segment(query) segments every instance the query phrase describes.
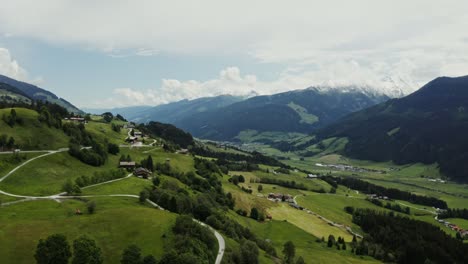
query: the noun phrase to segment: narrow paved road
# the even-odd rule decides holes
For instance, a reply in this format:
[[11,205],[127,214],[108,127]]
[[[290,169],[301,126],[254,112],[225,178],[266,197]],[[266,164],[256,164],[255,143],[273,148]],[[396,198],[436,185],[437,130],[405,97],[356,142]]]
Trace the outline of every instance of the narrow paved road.
[[[57,201],[61,199],[83,198],[102,197],[130,197],[139,199],[139,195],[123,194],[97,195],[70,196],[64,196],[65,193],[60,193],[55,195],[45,196],[34,196],[18,195],[5,192],[0,189],[0,194],[18,198],[24,198],[24,199],[16,201],[0,204],[3,206],[29,201],[45,199],[55,200]],[[194,219],[193,220],[201,225],[210,229],[214,234],[218,242],[218,254],[214,264],[221,264],[224,255],[225,249],[225,241],[221,234],[213,228],[204,223]],[[30,162],[37,159],[60,152],[67,151],[69,149],[61,149],[54,151],[48,151],[48,153],[33,158],[26,161],[20,165],[15,168],[7,174],[0,179],[0,183],[2,181],[19,169]],[[134,174],[130,174],[125,177],[104,182],[84,187],[83,189],[119,181],[130,177]],[[165,210],[165,209],[152,201],[148,199],[146,201],[152,206],[161,210]]]

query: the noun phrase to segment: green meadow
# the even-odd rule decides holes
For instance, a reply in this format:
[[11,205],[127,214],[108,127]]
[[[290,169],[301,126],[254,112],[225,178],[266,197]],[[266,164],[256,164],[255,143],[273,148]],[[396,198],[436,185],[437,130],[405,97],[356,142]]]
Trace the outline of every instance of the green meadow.
[[99,185],[95,186],[91,186],[88,188],[82,188],[82,195],[97,195],[120,194],[128,194],[137,195],[145,188],[153,186],[150,180],[139,178],[134,176],[109,183]]
[[[136,244],[141,248],[144,255],[152,254],[158,258],[162,256],[166,242],[171,234],[170,229],[176,218],[175,214],[141,205],[136,198],[103,197],[89,199],[96,202],[96,212],[90,215],[86,211],[86,205],[84,201],[74,200],[66,200],[59,203],[50,200],[32,201],[11,205],[0,209],[0,257],[5,264],[33,263],[35,249],[39,240],[55,233],[61,233],[67,236],[69,243],[81,235],[86,235],[92,238],[102,250],[105,263],[119,263],[122,250],[130,244]],[[75,214],[75,209],[79,209],[85,214],[79,215]]]
[[[38,120],[39,114],[33,110],[21,108],[15,108],[17,115],[17,117],[23,119],[23,124],[15,124],[12,128],[2,120],[0,120],[0,126],[1,134],[5,134],[9,137],[12,136],[15,140],[15,144],[20,147],[18,148],[32,150],[30,149],[39,150],[53,150],[69,146],[68,145],[69,139],[62,130],[53,127],[49,127]],[[0,117],[4,115],[10,115],[11,108],[7,108],[3,109],[0,109]]]
[[[302,256],[307,263],[363,263],[378,263],[378,261],[368,257],[362,257],[351,254],[349,245],[347,250],[338,250],[334,247],[330,248],[327,247],[326,243],[318,242],[319,238],[307,232],[288,221],[284,221],[276,220],[260,223],[249,218],[239,216],[234,213],[231,213],[231,217],[254,232],[258,236],[271,242],[276,249],[277,253],[281,256],[284,243],[288,241],[292,241],[296,248],[296,256]],[[348,238],[346,241],[351,242]],[[324,238],[327,239],[328,235]]]
[[110,155],[108,160],[105,166],[98,167],[94,167],[83,163],[68,154],[68,152],[61,152],[37,159],[20,168],[0,183],[0,189],[14,194],[43,196],[56,194],[61,192],[62,185],[69,179],[73,181],[84,174],[89,176],[98,171],[105,171],[117,168],[118,162],[118,157]]

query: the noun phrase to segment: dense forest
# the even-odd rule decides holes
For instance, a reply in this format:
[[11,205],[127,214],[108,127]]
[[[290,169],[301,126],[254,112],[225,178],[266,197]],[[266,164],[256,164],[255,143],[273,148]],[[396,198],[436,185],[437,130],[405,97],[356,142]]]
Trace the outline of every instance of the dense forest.
[[432,224],[393,214],[395,213],[378,212],[368,209],[355,209],[353,212],[353,222],[361,227],[364,232],[368,235],[358,244],[352,249],[356,254],[363,255],[369,255],[385,262],[390,262],[414,264],[439,263],[468,263],[468,256],[466,253],[468,249],[468,245],[452,237]]
[[165,124],[157,122],[150,122],[147,124],[140,124],[138,127],[139,130],[154,137],[159,137],[172,142],[179,146],[179,147],[186,148],[194,145],[194,140],[192,136],[188,133],[174,126],[169,124]]
[[343,177],[323,176],[318,177],[331,185],[336,188],[338,184],[343,185],[351,189],[360,191],[367,194],[375,194],[379,196],[386,196],[391,199],[404,200],[412,203],[430,206],[442,209],[446,209],[448,204],[444,201],[433,197],[424,196],[413,194],[409,192],[403,191],[393,188],[387,188],[380,186],[358,179],[350,177]]

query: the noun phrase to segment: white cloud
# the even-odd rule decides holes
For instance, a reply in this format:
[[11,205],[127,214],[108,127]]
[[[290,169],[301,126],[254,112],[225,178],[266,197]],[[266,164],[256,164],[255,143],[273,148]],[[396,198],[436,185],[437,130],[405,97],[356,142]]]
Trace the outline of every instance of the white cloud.
[[[204,81],[191,80],[183,81],[172,79],[163,79],[159,88],[143,90],[128,88],[119,88],[114,90],[113,94],[110,98],[93,102],[89,107],[117,107],[141,105],[158,105],[186,99],[194,99],[202,97],[209,97],[227,94],[239,96],[268,95],[293,90],[302,89],[313,86],[323,89],[341,89],[349,87],[359,88],[371,93],[386,94],[390,96],[400,96],[411,92],[423,85],[415,82],[406,74],[416,67],[409,61],[403,61],[391,65],[380,63],[364,66],[353,60],[342,62],[319,64],[312,70],[300,67],[287,69],[274,80],[270,81],[261,81],[253,74],[242,75],[238,67],[231,67],[221,70],[217,78]],[[400,76],[396,79],[391,77],[392,71],[396,71],[393,75]]]
[[[145,49],[171,53],[212,53],[249,52],[260,59],[267,61],[281,61],[291,59],[301,59],[312,56],[321,50],[336,47],[351,49],[377,49],[390,43],[415,39],[429,35],[440,28],[453,27],[449,31],[438,32],[446,36],[468,38],[460,23],[465,19],[468,2],[461,0],[438,1],[434,0],[419,0],[409,1],[399,0],[386,2],[371,0],[343,1],[334,0],[324,1],[297,0],[292,2],[263,0],[251,1],[244,0],[234,1],[205,0],[201,1],[190,1],[176,0],[166,1],[142,0],[138,2],[119,0],[85,1],[63,0],[22,0],[8,1],[1,1],[0,18],[0,31],[4,33],[13,33],[17,36],[31,37],[54,43],[66,43],[107,50]],[[17,19],[23,17],[28,19]]]
[[177,0],[165,1],[145,0],[137,1],[113,0],[91,1],[56,0],[18,0],[12,1],[0,0],[0,34],[11,34],[15,37],[32,38],[56,45],[72,45],[80,48],[100,50],[114,57],[123,57],[136,55],[149,56],[164,54],[184,56],[207,55],[224,57],[249,55],[257,63],[279,64],[285,68],[284,72],[272,80],[259,80],[254,74],[242,76],[236,68],[227,69],[214,79],[193,81],[163,80],[159,88],[146,91],[127,89],[117,90],[115,95],[138,102],[157,104],[187,98],[215,95],[223,93],[242,94],[254,91],[264,94],[307,87],[313,85],[355,85],[379,87],[387,92],[397,87],[407,92],[415,89],[426,82],[441,75],[455,76],[468,74],[468,14],[468,0],[412,0],[379,1],[371,0],[341,1],[337,0],[322,1],[300,0],[292,1],[248,0],[228,1],[211,0],[189,1]]
[[0,74],[21,81],[27,82],[36,85],[40,85],[44,83],[44,80],[42,76],[38,76],[31,79],[27,71],[22,67],[20,65],[17,60],[15,60],[8,49],[0,47]]
[[119,88],[114,90],[114,95],[105,102],[95,102],[94,105],[104,104],[110,106],[146,105],[157,105],[187,99],[194,99],[202,97],[206,97],[227,94],[244,96],[250,94],[254,90],[258,91],[262,89],[261,85],[254,75],[241,75],[239,68],[235,67],[229,67],[219,72],[218,78],[205,81],[187,80],[189,81],[181,81],[173,79],[163,79],[160,87],[155,89],[143,90],[139,90],[128,88]]
[[3,75],[7,76],[11,78],[23,81],[27,81],[27,74],[26,70],[21,67],[17,61],[13,59],[8,49],[2,48],[0,48],[0,74]]

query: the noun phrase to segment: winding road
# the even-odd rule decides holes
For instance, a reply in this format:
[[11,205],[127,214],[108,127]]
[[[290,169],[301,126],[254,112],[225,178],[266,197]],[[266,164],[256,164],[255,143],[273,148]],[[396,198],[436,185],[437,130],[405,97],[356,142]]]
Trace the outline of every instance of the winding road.
[[[65,193],[61,193],[53,195],[47,196],[35,196],[19,195],[13,194],[0,190],[0,194],[12,197],[19,198],[25,198],[20,200],[4,203],[1,204],[1,206],[6,206],[29,201],[46,199],[53,200],[57,201],[61,199],[85,198],[100,197],[129,197],[139,199],[139,196],[130,194],[120,194],[98,195],[70,196],[64,196]],[[225,249],[225,241],[223,237],[220,233],[210,226],[200,221],[193,219],[197,223],[211,230],[214,234],[218,242],[218,254],[215,261],[215,264],[221,264],[224,255]],[[2,177],[0,178],[0,182],[7,178],[20,168],[35,160],[57,153],[68,151],[68,148],[64,148],[57,150],[33,151],[26,151],[29,153],[36,153],[47,152],[44,154],[27,160],[18,166]],[[125,177],[104,182],[84,187],[83,189],[106,184],[126,179],[132,176],[134,174],[130,174]],[[165,210],[164,208],[155,203],[148,199],[146,199],[146,202],[151,205],[151,206],[160,210]],[[0,154],[12,154],[12,152],[4,153],[6,152],[1,152]]]

